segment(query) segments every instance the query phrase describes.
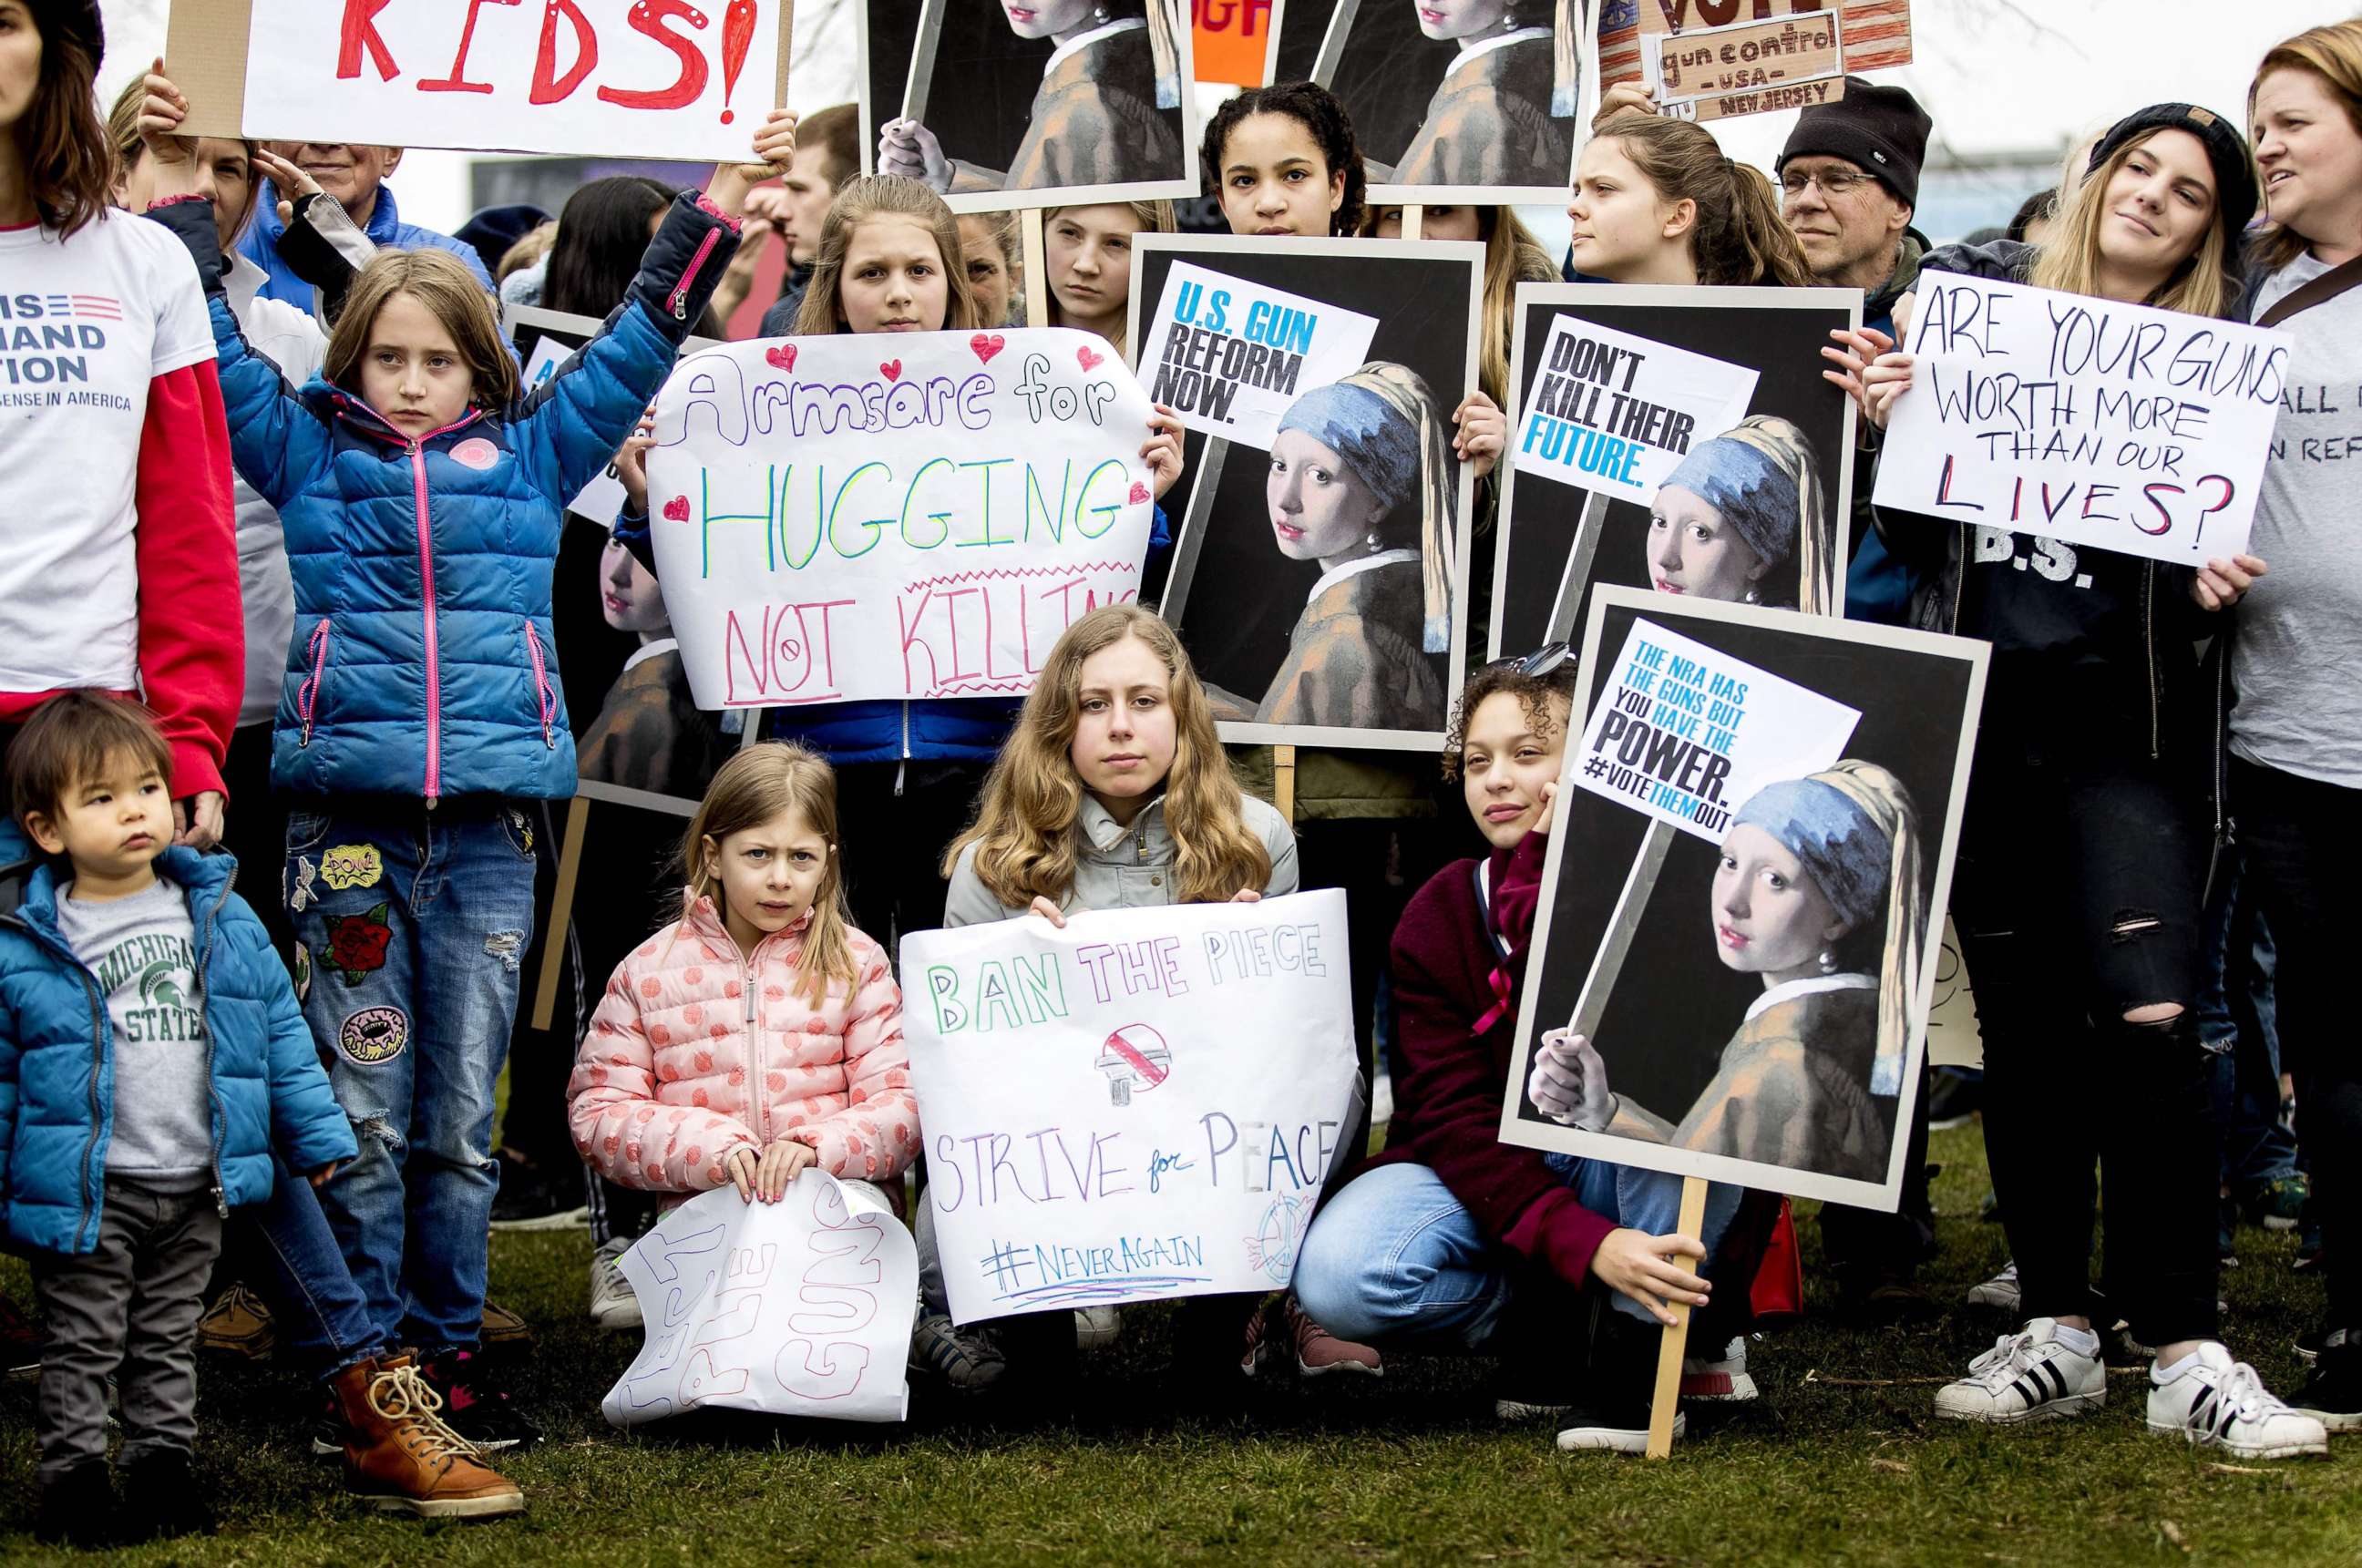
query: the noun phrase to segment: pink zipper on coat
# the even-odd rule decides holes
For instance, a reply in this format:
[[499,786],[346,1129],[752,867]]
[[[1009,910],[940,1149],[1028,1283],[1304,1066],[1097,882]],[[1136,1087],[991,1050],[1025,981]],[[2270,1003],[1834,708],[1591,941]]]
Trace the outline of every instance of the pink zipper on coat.
[[675,320],[686,320],[686,304],[687,297],[702,266],[718,245],[723,232],[720,228],[710,229],[702,239],[681,280],[668,301]]
[[556,696],[546,673],[546,662],[535,627],[528,618],[524,624],[532,669],[535,680],[540,726],[547,747],[555,750],[554,721],[557,705]]
[[439,655],[431,526],[425,461],[425,442],[464,427],[480,417],[480,411],[471,411],[463,419],[408,441],[413,473],[415,514],[422,576],[426,723],[425,795],[430,805],[437,801],[441,792]]
[[307,647],[312,671],[310,679],[298,689],[297,705],[301,725],[301,747],[308,747],[315,728],[318,699],[331,639],[331,623],[324,617],[315,627],[308,641]]

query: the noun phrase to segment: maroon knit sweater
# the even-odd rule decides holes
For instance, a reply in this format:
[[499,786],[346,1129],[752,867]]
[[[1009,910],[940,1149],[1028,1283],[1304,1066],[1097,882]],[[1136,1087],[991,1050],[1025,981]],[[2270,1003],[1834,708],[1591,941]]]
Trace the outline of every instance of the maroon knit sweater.
[[1515,1010],[1548,847],[1547,835],[1530,832],[1514,849],[1492,851],[1489,863],[1496,929],[1512,954],[1506,1006],[1490,979],[1497,965],[1474,884],[1473,859],[1455,862],[1435,876],[1407,905],[1391,942],[1391,968],[1396,1037],[1406,1070],[1395,1086],[1395,1109],[1385,1150],[1372,1164],[1412,1162],[1432,1168],[1490,1240],[1549,1267],[1577,1287],[1587,1282],[1593,1253],[1616,1224],[1583,1207],[1566,1183],[1545,1165],[1542,1151],[1502,1143],[1498,1136],[1516,1032]]

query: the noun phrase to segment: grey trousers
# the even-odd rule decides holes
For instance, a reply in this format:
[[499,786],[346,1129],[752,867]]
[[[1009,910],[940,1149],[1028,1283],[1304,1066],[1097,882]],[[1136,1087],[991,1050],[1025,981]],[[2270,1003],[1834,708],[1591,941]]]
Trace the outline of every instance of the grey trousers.
[[212,1191],[164,1192],[111,1177],[105,1183],[96,1251],[76,1256],[34,1253],[31,1269],[46,1326],[38,1400],[39,1478],[45,1486],[77,1463],[105,1457],[107,1437],[105,1378],[115,1373],[125,1439],[120,1458],[127,1465],[147,1452],[192,1449],[195,1433],[195,1329],[203,1309],[203,1291],[221,1247],[222,1223]]

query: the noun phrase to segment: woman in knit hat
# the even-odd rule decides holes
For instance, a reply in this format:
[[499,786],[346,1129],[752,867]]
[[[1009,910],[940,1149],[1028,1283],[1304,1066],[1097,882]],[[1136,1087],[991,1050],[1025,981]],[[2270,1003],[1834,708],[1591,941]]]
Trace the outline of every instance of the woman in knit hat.
[[1374,361],[1336,382],[1306,392],[1286,412],[1271,450],[1266,491],[1270,527],[1283,557],[1319,561],[1323,570],[1292,634],[1288,656],[1260,701],[1215,693],[1219,715],[1264,723],[1385,730],[1440,731],[1446,712],[1444,657],[1450,648],[1451,555],[1456,534],[1455,478],[1447,424],[1423,378],[1398,364]]
[[1645,544],[1649,581],[1659,591],[1822,613],[1837,609],[1832,520],[1816,458],[1802,431],[1787,420],[1759,414],[1694,447],[1657,491]]

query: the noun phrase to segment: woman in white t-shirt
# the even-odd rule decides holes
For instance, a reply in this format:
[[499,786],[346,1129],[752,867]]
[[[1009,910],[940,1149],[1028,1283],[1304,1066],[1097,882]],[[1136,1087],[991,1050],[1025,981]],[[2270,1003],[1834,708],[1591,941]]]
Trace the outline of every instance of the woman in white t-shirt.
[[[171,743],[180,841],[206,846],[219,839],[224,803],[222,770],[240,695],[244,653],[227,442],[211,332],[193,262],[168,231],[110,209],[112,160],[92,94],[104,33],[94,0],[0,0],[0,752],[30,711],[54,691],[83,687],[144,695]],[[0,821],[0,867],[25,859],[28,849],[13,824]]]

